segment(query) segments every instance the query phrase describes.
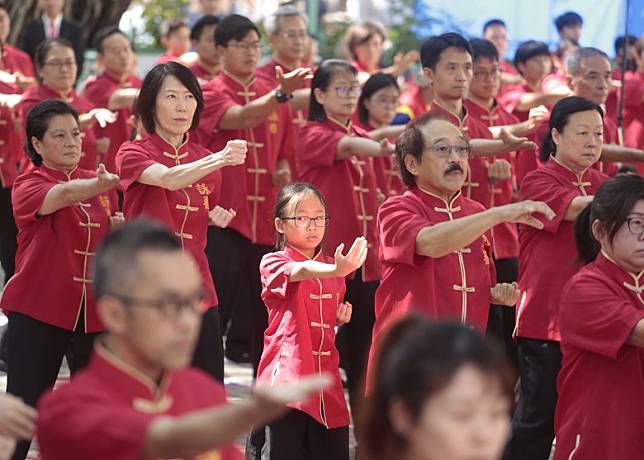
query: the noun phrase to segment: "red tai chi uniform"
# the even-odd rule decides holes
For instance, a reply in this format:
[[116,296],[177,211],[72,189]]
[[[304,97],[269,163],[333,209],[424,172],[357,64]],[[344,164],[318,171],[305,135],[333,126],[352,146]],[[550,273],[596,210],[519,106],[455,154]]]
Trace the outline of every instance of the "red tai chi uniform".
[[[153,382],[137,370],[115,356],[99,343],[96,347],[88,368],[69,383],[43,397],[40,403],[37,433],[41,458],[45,460],[116,460],[141,460],[147,432],[154,421],[160,417],[178,417],[194,411],[226,405],[226,394],[222,385],[197,369],[186,369],[166,373],[160,382]],[[186,457],[180,460],[241,460],[245,457],[232,445],[219,449],[213,449],[195,456]]]
[[[218,204],[223,208],[236,210],[236,215],[226,229],[211,227],[208,234],[207,254],[215,281],[218,287],[221,306],[220,315],[224,329],[233,318],[228,334],[227,347],[236,342],[251,342],[251,359],[256,367],[261,355],[263,332],[266,326],[266,310],[261,298],[261,287],[258,268],[262,256],[273,249],[275,231],[273,215],[277,189],[272,182],[279,160],[289,158],[293,151],[292,114],[288,104],[282,104],[263,121],[255,127],[236,130],[221,130],[216,127],[224,115],[232,106],[239,105],[243,106],[273,90],[273,86],[254,76],[244,83],[240,81],[223,71],[203,87],[205,104],[197,133],[199,142],[214,152],[223,148],[228,140],[242,139],[247,141],[248,149],[245,164],[228,167],[222,175],[221,196]],[[250,323],[248,317],[254,318]]]
[[554,412],[557,399],[556,380],[561,364],[559,317],[560,296],[564,285],[579,268],[573,233],[573,222],[564,220],[567,208],[576,197],[594,194],[599,187],[608,177],[592,167],[578,174],[563,166],[555,157],[551,157],[545,166],[529,173],[523,181],[520,192],[520,200],[544,201],[555,213],[553,220],[542,220],[545,228],[539,229],[525,225],[519,225],[520,250],[519,255],[519,286],[521,293],[517,308],[516,334],[521,378],[520,401],[513,418],[513,433],[507,448],[510,458],[548,458],[554,436]]
[[[132,126],[128,124],[128,119],[132,113],[132,108],[124,108],[116,110],[117,116],[115,123],[108,123],[103,129],[96,123],[93,128],[97,138],[108,138],[110,142],[108,150],[102,157],[100,161],[105,164],[107,170],[111,172],[116,172],[116,166],[115,159],[120,146],[131,138]],[[124,88],[140,88],[142,82],[137,76],[129,76],[125,81],[121,82],[114,79],[105,72],[87,82],[86,82],[83,92],[83,96],[92,103],[95,107],[108,108],[109,100],[115,91]]]
[[593,459],[616,460],[641,458],[644,454],[644,348],[626,343],[637,322],[644,319],[643,272],[635,274],[625,271],[605,255],[600,253],[595,262],[584,267],[572,278],[564,289],[560,309],[561,344],[563,359],[558,381],[558,400],[555,418],[555,426],[557,441],[555,460],[589,460]]
[[484,207],[476,201],[466,198],[459,192],[448,202],[416,187],[399,196],[390,198],[379,208],[378,225],[380,242],[379,255],[383,269],[383,279],[376,293],[376,320],[370,354],[369,371],[373,372],[373,362],[376,353],[375,344],[391,322],[413,311],[419,311],[435,319],[453,319],[471,325],[482,331],[486,328],[490,303],[490,288],[496,284],[496,275],[492,257],[491,234],[485,233],[470,244],[444,257],[434,258],[416,254],[416,237],[422,228],[468,216],[483,211]]
[[[288,406],[306,414],[326,429],[349,428],[349,414],[339,373],[339,354],[335,344],[336,311],[345,294],[345,283],[343,278],[318,278],[301,281],[289,281],[294,263],[310,260],[307,256],[287,245],[284,250],[268,254],[263,258],[260,267],[262,286],[262,297],[268,310],[269,325],[264,334],[264,349],[258,370],[257,383],[268,385],[293,382],[306,375],[328,373],[334,377],[333,385],[303,402],[293,403]],[[320,251],[312,260],[333,264],[333,259],[326,257]]]

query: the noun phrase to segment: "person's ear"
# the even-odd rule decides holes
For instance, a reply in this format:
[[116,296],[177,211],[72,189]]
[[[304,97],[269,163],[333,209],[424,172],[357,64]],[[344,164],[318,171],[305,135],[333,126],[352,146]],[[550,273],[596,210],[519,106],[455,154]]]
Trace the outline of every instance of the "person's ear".
[[283,220],[279,218],[275,218],[274,221],[275,227],[277,232],[281,234],[284,234],[285,230],[284,229],[284,222]]
[[128,313],[126,310],[127,307],[120,301],[114,297],[107,295],[96,301],[96,306],[99,317],[106,330],[117,335],[126,333],[128,326]]
[[427,81],[429,85],[433,85],[434,73],[434,72],[431,68],[425,67],[423,67],[423,75]]
[[561,135],[559,131],[555,128],[552,128],[551,130],[551,134],[554,144],[558,146],[561,141]]
[[388,409],[390,419],[393,431],[399,436],[406,440],[409,436],[409,432],[413,429],[413,424],[411,416],[404,403],[399,400],[395,400],[390,405]]
[[607,239],[607,232],[603,224],[597,219],[596,219],[592,222],[591,227],[591,231],[594,237],[597,241],[601,243],[603,241]]
[[408,172],[414,176],[418,176],[418,171],[420,164],[419,160],[414,156],[410,154],[406,154],[403,158],[403,163]]
[[315,88],[313,92],[315,99],[319,104],[324,106],[325,96],[326,96],[324,92],[319,88]]

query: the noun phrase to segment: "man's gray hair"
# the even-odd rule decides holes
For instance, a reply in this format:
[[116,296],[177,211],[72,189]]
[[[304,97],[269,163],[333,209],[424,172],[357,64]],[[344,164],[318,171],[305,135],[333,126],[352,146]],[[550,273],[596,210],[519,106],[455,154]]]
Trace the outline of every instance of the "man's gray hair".
[[610,62],[608,55],[604,52],[596,48],[592,47],[580,47],[571,53],[568,57],[566,61],[567,72],[571,76],[576,76],[580,75],[583,71],[581,64],[581,60],[591,58],[596,56],[600,56],[604,58]]
[[268,35],[277,35],[280,31],[280,19],[286,17],[300,17],[304,22],[308,28],[308,17],[293,5],[288,4],[278,7],[274,14],[268,17],[264,21],[264,27]]

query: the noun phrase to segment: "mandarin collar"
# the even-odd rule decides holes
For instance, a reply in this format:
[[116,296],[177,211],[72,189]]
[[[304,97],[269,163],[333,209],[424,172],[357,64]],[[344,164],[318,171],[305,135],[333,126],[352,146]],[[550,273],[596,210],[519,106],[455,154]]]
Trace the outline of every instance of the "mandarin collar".
[[151,400],[162,400],[170,383],[172,375],[171,373],[164,373],[161,378],[158,384],[147,376],[109,351],[105,346],[102,340],[98,339],[94,347],[94,352],[89,367],[89,371],[96,375],[103,381],[110,382],[110,385],[115,386],[119,392],[125,395],[136,396],[144,396]]
[[37,168],[42,172],[51,177],[55,179],[59,182],[67,182],[77,177],[78,165],[75,167],[68,173],[48,167],[43,163]]
[[416,185],[411,190],[412,193],[419,197],[423,201],[428,204],[432,206],[440,205],[445,206],[446,209],[453,209],[461,204],[462,198],[462,194],[460,190],[453,195],[449,201],[447,201],[443,198],[431,192],[421,188]]
[[155,132],[150,135],[149,138],[152,143],[163,152],[167,152],[170,153],[174,152],[175,154],[184,153],[188,151],[189,138],[189,133],[185,133],[183,143],[177,148],[162,137],[155,131]]
[[321,250],[316,253],[313,258],[310,258],[299,250],[295,248],[290,245],[286,244],[284,250],[289,257],[297,262],[305,261],[309,260],[322,261],[323,259],[323,254]]

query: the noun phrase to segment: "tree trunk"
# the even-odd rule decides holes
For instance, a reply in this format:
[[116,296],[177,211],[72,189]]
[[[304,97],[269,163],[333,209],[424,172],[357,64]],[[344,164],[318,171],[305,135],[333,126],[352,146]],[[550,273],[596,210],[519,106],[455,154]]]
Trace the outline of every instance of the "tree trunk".
[[[117,25],[121,16],[126,10],[132,0],[66,0],[64,11],[65,18],[77,23],[82,29],[84,46],[88,48],[93,47],[93,40],[96,32],[104,27]],[[13,44],[17,42],[24,24],[39,16],[41,12],[37,7],[38,0],[7,0],[6,4],[11,18],[11,31],[8,41]]]

